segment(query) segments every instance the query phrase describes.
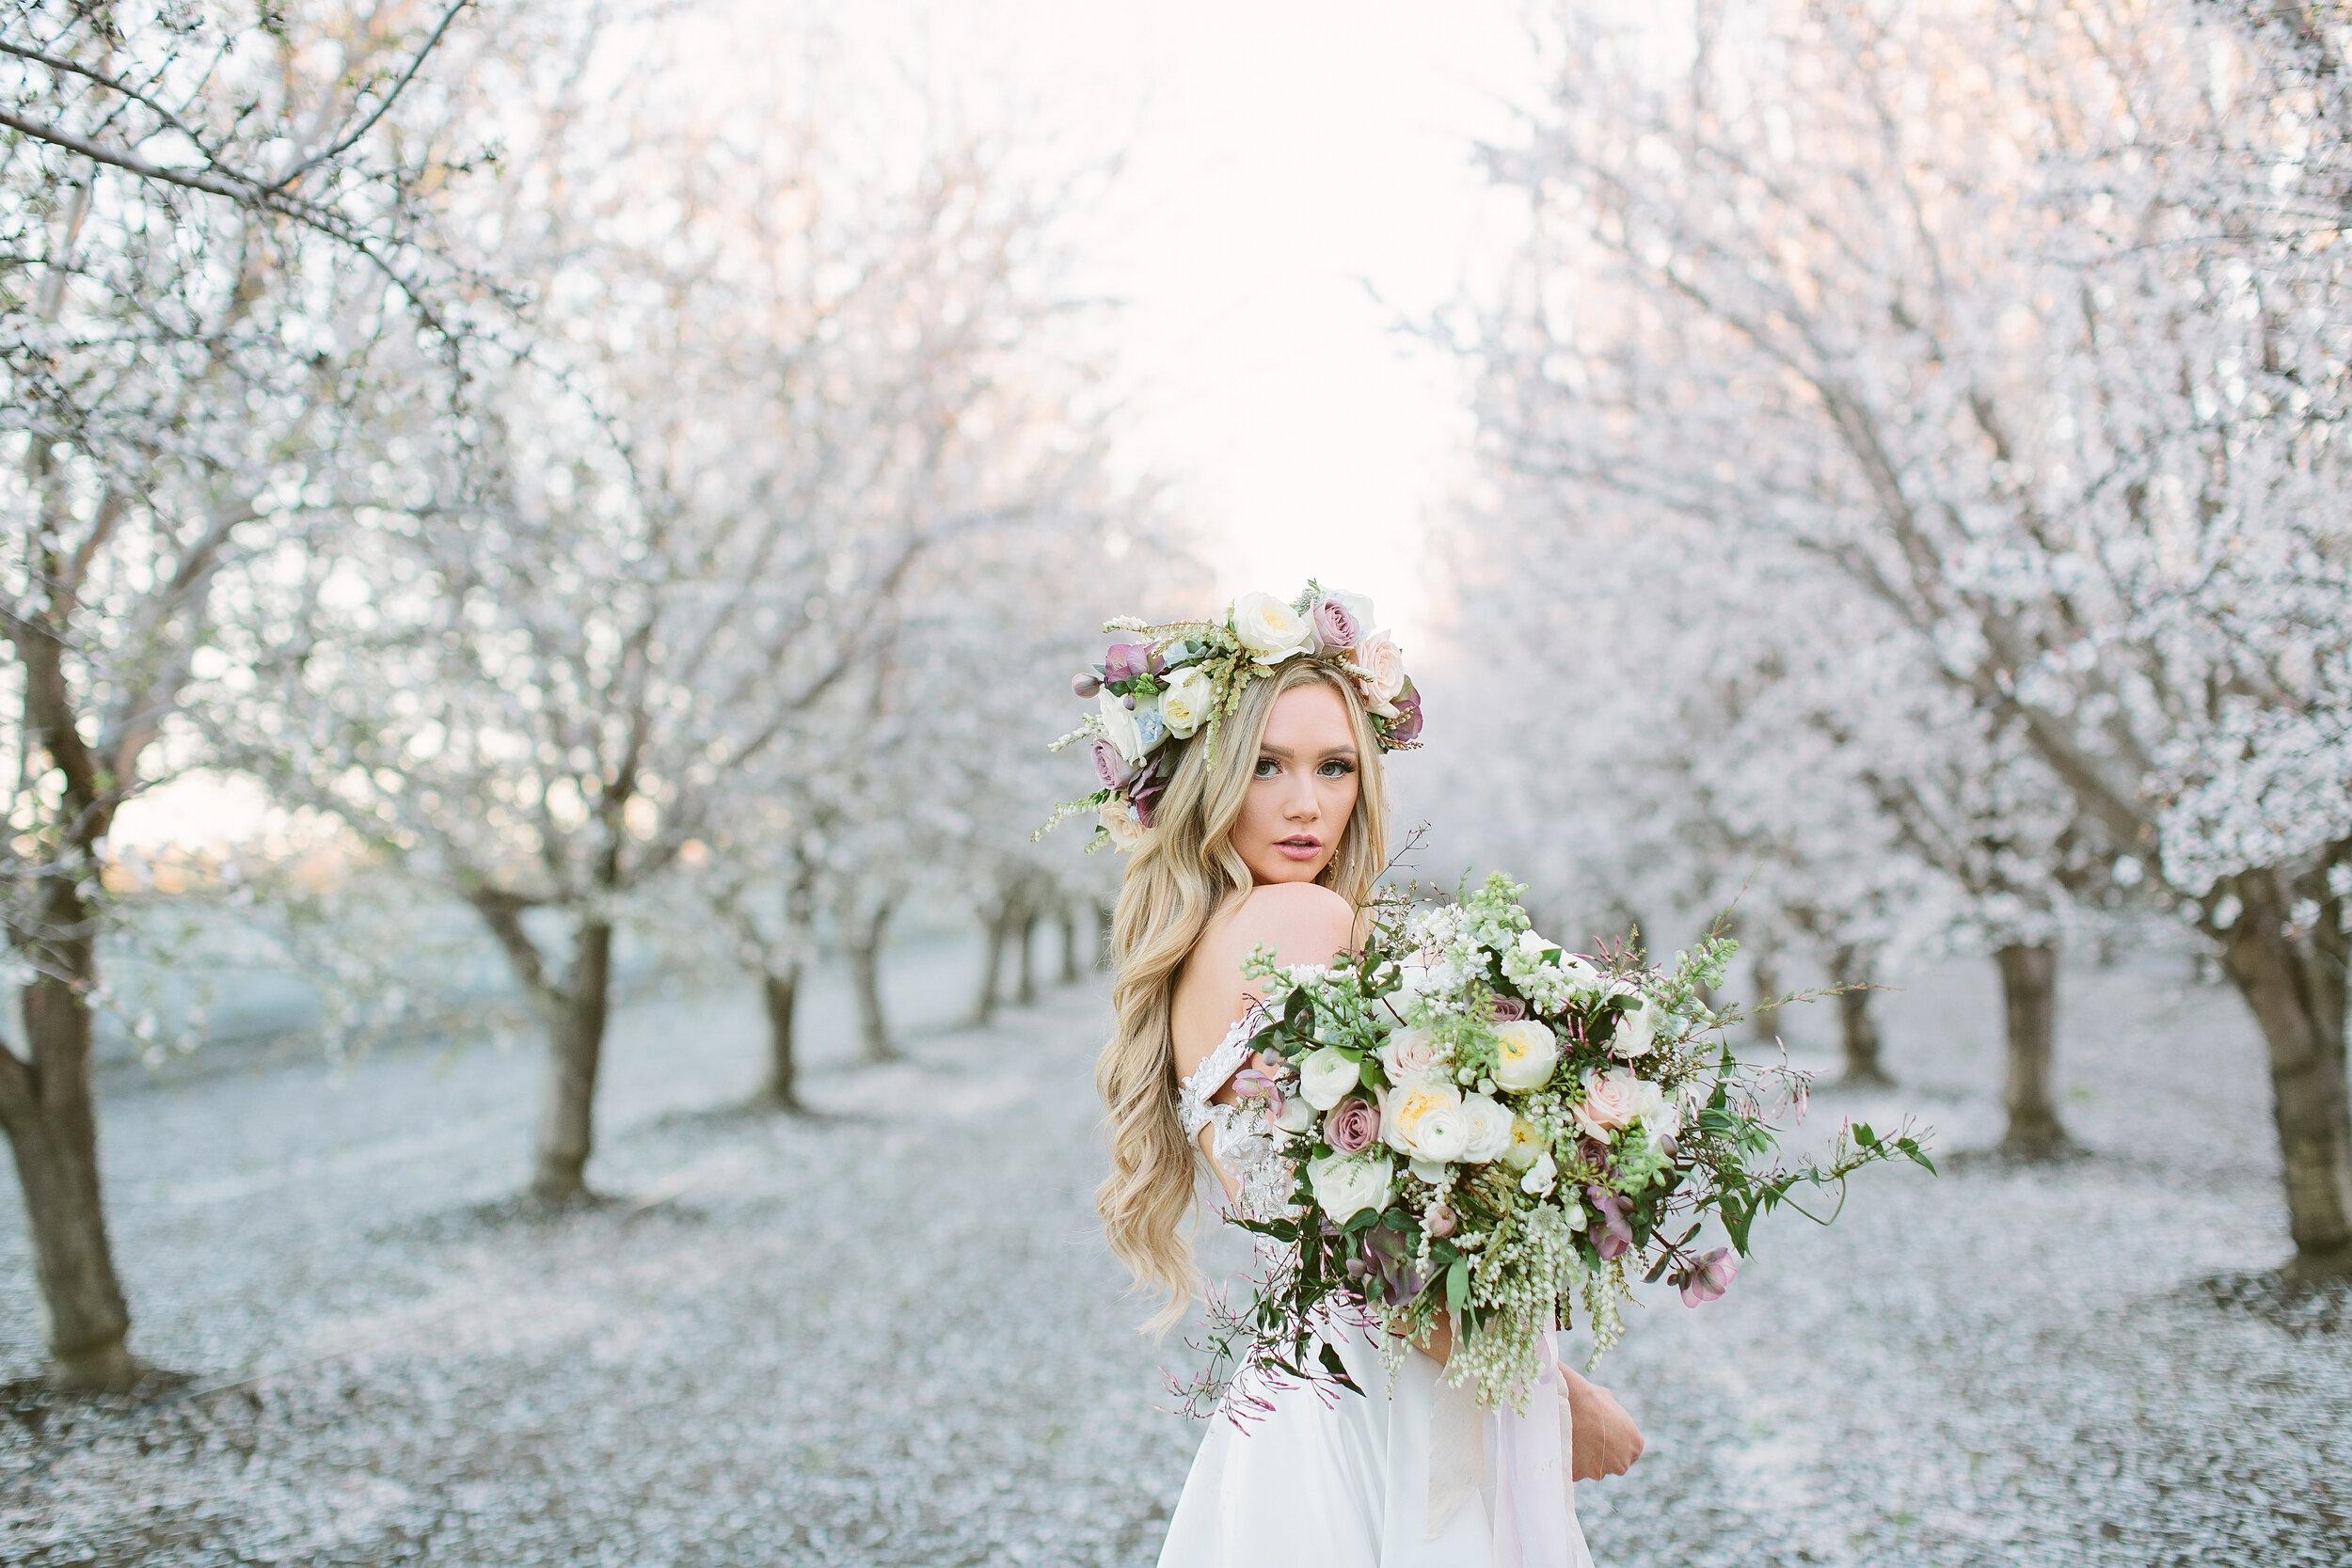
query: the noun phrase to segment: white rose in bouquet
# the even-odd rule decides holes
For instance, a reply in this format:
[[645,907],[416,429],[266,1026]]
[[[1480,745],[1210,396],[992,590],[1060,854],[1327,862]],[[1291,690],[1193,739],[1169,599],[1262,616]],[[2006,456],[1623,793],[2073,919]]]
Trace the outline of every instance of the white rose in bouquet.
[[1494,1081],[1504,1089],[1525,1093],[1541,1087],[1548,1082],[1559,1059],[1558,1042],[1549,1025],[1534,1020],[1521,1020],[1496,1025],[1498,1044]]
[[1438,1067],[1439,1046],[1435,1034],[1427,1028],[1408,1028],[1395,1032],[1376,1052],[1392,1084],[1401,1085],[1428,1074]]
[[1315,1111],[1327,1111],[1361,1084],[1360,1069],[1358,1062],[1334,1047],[1325,1046],[1308,1054],[1299,1064],[1301,1095]]
[[1170,673],[1158,698],[1160,714],[1169,735],[1179,739],[1190,737],[1207,719],[1215,697],[1214,683],[1199,666],[1189,666]]
[[1646,1117],[1661,1116],[1664,1107],[1663,1097],[1657,1085],[1636,1075],[1629,1068],[1588,1071],[1584,1078],[1584,1100],[1573,1111],[1581,1131],[1598,1141],[1607,1143],[1614,1132]]
[[1275,665],[1294,655],[1309,651],[1313,637],[1309,622],[1280,600],[1262,592],[1244,594],[1234,601],[1232,613],[1233,632],[1242,645],[1261,664]]
[[1640,998],[1637,1008],[1620,1013],[1609,1043],[1611,1053],[1629,1060],[1647,1053],[1654,1044],[1659,1022],[1659,1008],[1629,982],[1620,982],[1613,990],[1613,995],[1634,995]]
[[1486,1164],[1501,1158],[1513,1147],[1515,1118],[1508,1108],[1486,1095],[1473,1093],[1464,1097],[1463,1111],[1470,1124],[1469,1144],[1462,1157],[1466,1163]]
[[1282,1110],[1274,1119],[1276,1125],[1286,1132],[1295,1133],[1305,1132],[1316,1123],[1317,1112],[1301,1095],[1292,1094],[1284,1097]]
[[1314,1199],[1334,1223],[1343,1224],[1363,1210],[1385,1208],[1391,1195],[1393,1173],[1392,1164],[1386,1156],[1335,1156],[1309,1161],[1308,1175]]

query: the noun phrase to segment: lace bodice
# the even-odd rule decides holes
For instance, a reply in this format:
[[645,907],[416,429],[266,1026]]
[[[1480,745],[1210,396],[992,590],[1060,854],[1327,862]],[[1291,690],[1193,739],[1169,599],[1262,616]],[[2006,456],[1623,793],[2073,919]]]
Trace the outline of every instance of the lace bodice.
[[1213,1098],[1251,1057],[1247,1041],[1263,1024],[1263,1012],[1254,1005],[1228,1032],[1222,1040],[1179,1085],[1178,1105],[1180,1119],[1187,1138],[1196,1142],[1202,1127],[1215,1127],[1214,1148],[1216,1163],[1241,1185],[1234,1208],[1242,1216],[1254,1219],[1279,1218],[1285,1211],[1294,1178],[1288,1166],[1276,1156],[1275,1132],[1264,1101],[1250,1100],[1233,1105],[1216,1102]]

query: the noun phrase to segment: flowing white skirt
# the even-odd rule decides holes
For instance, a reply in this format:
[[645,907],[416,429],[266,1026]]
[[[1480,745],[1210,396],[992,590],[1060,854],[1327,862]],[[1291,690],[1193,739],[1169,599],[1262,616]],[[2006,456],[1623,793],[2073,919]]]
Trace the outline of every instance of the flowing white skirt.
[[[1424,1354],[1408,1354],[1391,1387],[1371,1338],[1360,1331],[1340,1338],[1337,1348],[1362,1394],[1295,1387],[1272,1396],[1274,1410],[1243,1428],[1219,1416],[1196,1455],[1159,1559],[1160,1568],[1593,1568],[1573,1512],[1564,1398],[1542,1405],[1540,1443],[1530,1444],[1529,1419],[1481,1412],[1462,1391],[1440,1384],[1441,1367]],[[1530,1478],[1539,1478],[1542,1508],[1530,1508]]]

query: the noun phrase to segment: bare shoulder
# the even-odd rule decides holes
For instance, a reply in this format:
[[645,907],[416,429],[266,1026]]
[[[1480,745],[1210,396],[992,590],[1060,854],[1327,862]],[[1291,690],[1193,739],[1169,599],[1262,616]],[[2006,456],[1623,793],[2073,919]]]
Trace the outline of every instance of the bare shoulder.
[[1287,964],[1326,962],[1352,943],[1357,911],[1337,893],[1315,883],[1282,883],[1256,887],[1213,926],[1204,937],[1203,947],[1214,942],[1235,952],[1237,960],[1261,945],[1273,945],[1279,961]]
[[1357,913],[1344,898],[1319,884],[1297,883],[1259,886],[1218,915],[1204,933],[1184,964],[1172,998],[1171,1033],[1179,1075],[1189,1074],[1248,1009],[1256,992],[1242,974],[1242,965],[1256,947],[1271,945],[1280,964],[1322,963],[1352,945]]

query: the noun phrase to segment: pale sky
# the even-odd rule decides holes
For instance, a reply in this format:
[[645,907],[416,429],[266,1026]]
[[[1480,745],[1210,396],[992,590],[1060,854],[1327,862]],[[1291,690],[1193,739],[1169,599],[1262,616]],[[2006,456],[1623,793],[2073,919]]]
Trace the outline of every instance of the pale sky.
[[[1423,535],[1460,477],[1466,429],[1453,364],[1399,336],[1395,323],[1440,305],[1509,220],[1482,191],[1470,157],[1473,139],[1509,135],[1508,103],[1525,103],[1535,78],[1519,0],[977,0],[961,5],[857,0],[835,12],[841,27],[918,28],[933,71],[967,77],[976,97],[1019,106],[1079,154],[1127,154],[1090,247],[1093,285],[1126,303],[1110,326],[1121,380],[1130,388],[1125,457],[1168,483],[1179,520],[1196,530],[1224,594],[1257,587],[1288,596],[1310,576],[1370,594],[1410,655],[1429,641]],[[117,823],[118,847],[199,843],[250,832],[262,813],[258,792],[239,782],[192,779],[129,804]]]
[[1182,515],[1198,526],[1225,592],[1259,587],[1288,596],[1308,575],[1368,593],[1408,647],[1426,639],[1422,534],[1460,476],[1466,432],[1454,365],[1396,333],[1397,317],[1425,313],[1450,297],[1505,217],[1471,166],[1472,140],[1510,134],[1509,103],[1526,102],[1535,73],[1518,0],[1010,0],[998,8],[1033,30],[1044,89],[1131,149],[1102,263],[1113,290],[1132,302],[1116,332],[1122,365],[1137,385],[1131,451],[1174,483]]

